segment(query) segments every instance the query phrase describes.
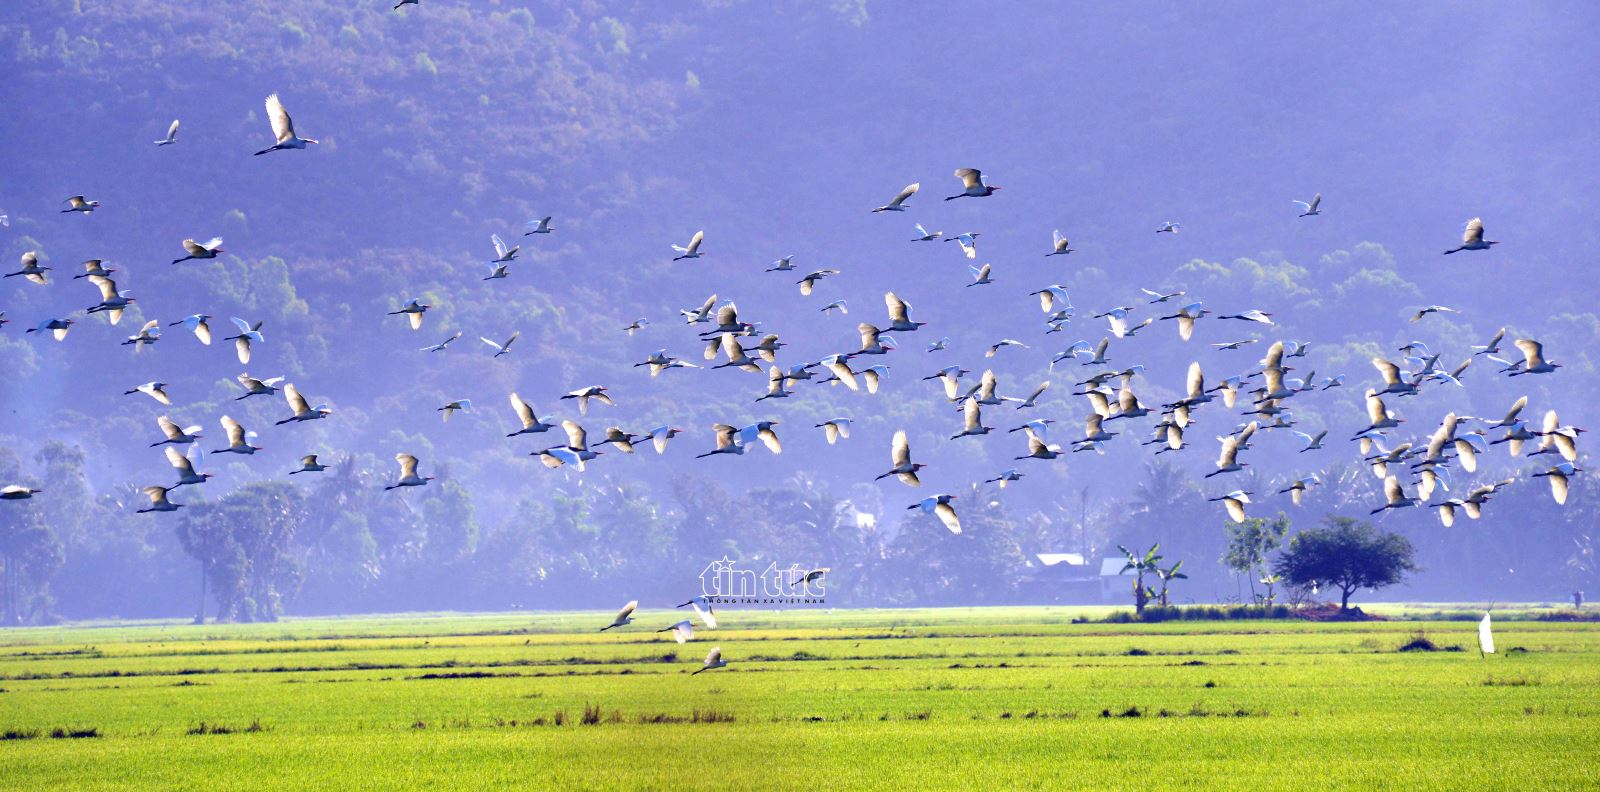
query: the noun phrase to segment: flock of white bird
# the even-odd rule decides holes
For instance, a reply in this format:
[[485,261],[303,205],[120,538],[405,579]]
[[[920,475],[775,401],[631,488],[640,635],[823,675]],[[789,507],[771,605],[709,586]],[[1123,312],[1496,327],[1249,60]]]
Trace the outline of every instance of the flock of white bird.
[[[1217,439],[1221,450],[1209,479],[1239,472],[1250,464],[1242,459],[1257,431],[1291,428],[1293,402],[1344,384],[1344,377],[1291,377],[1291,360],[1307,356],[1308,344],[1275,340],[1255,367],[1208,384],[1199,362],[1189,364],[1183,398],[1156,408],[1142,402],[1134,388],[1145,367],[1110,368],[1108,348],[1163,321],[1173,321],[1179,342],[1189,342],[1199,322],[1233,320],[1272,328],[1272,314],[1256,308],[1218,315],[1181,291],[1143,290],[1142,303],[1078,313],[1066,288],[1056,283],[1031,292],[1044,315],[1044,337],[1081,323],[1104,320],[1107,333],[1096,342],[1078,340],[1050,358],[1050,370],[1069,361],[1098,368],[1076,384],[1089,409],[1080,435],[1058,444],[1049,441],[1054,419],[1033,419],[1005,431],[1024,435],[1015,460],[1049,461],[1084,451],[1100,452],[1118,436],[1146,432],[1157,454],[1182,451],[1196,411],[1246,406],[1246,422]],[[1385,400],[1415,395],[1424,387],[1462,386],[1466,369],[1481,356],[1509,376],[1549,374],[1560,368],[1533,338],[1512,341],[1522,359],[1501,357],[1504,329],[1451,370],[1421,342],[1406,345],[1401,362],[1373,358],[1382,386],[1366,389],[1366,424],[1350,438],[1384,485],[1386,500],[1373,513],[1425,504],[1436,490],[1448,491],[1452,467],[1471,473],[1490,446],[1505,443],[1514,458],[1536,440],[1535,455],[1554,454],[1562,460],[1534,476],[1547,478],[1556,502],[1565,503],[1582,428],[1562,425],[1552,409],[1536,429],[1520,417],[1528,399],[1522,397],[1499,420],[1449,414],[1425,442],[1388,442],[1403,422]],[[709,368],[765,373],[766,389],[755,402],[798,396],[797,386],[808,381],[877,393],[889,367],[865,362],[899,348],[895,334],[918,332],[927,323],[911,319],[912,306],[892,292],[885,293],[886,324],[859,323],[860,348],[784,365],[777,360],[784,343],[713,294],[703,304],[680,311],[686,325],[706,328],[698,333]],[[683,429],[661,425],[640,434],[610,425],[592,446],[586,429],[573,419],[546,423],[517,392],[508,397],[521,427],[508,438],[562,429],[566,440],[533,452],[545,466],[583,471],[609,445],[629,455],[647,438],[659,455]],[[950,364],[929,376],[961,417],[951,438],[987,436],[984,411],[1012,403],[1017,410],[1035,407],[1051,382],[1040,383],[1026,398],[1001,395],[993,369],[964,386],[969,369]],[[158,417],[166,459],[179,476],[175,484],[145,487],[150,504],[138,512],[175,512],[183,506],[168,497],[179,487],[205,484],[212,474],[197,472],[202,426],[181,427],[165,415]],[[775,417],[743,426],[714,424],[714,446],[698,457],[741,455],[755,448],[782,453]],[[292,382],[240,373],[241,399],[283,393],[290,413],[278,425],[325,419],[333,413],[327,405],[312,406]],[[100,300],[85,310],[117,324],[136,299],[118,287],[113,269],[95,258],[77,276],[97,287]],[[275,143],[255,154],[306,148],[317,140],[301,137],[275,93],[265,101]],[[1432,504],[1444,525],[1452,525],[1459,509],[1472,519],[1509,478]],[[907,433],[903,428],[892,436],[889,467],[878,479],[893,477],[909,487],[922,486]],[[962,530],[954,495],[940,492],[905,507],[932,515],[953,534]],[[1000,190],[973,167],[955,170],[961,189],[944,200],[994,197]],[[232,316],[236,357],[247,366],[253,347],[265,343],[262,324]],[[385,490],[422,487],[435,479],[421,474],[417,456],[397,452],[398,475]],[[227,445],[212,453],[255,454],[255,433],[223,414]],[[976,260],[980,233],[968,232],[949,237],[918,224],[911,242],[956,241],[965,258]],[[519,250],[495,236],[487,281],[506,278]],[[590,385],[562,395],[587,416],[591,402],[615,405],[607,385]],[[1212,497],[1234,521],[1244,521],[1254,492],[1237,488]],[[659,349],[637,364],[654,377],[674,368],[703,368]],[[47,287],[50,270],[30,250],[12,276]],[[1460,245],[1444,253],[1490,250],[1481,219],[1468,221]],[[185,328],[203,344],[212,344],[211,314],[194,314],[165,326]],[[183,241],[184,261],[214,258],[225,252],[220,239]],[[48,316],[26,331],[64,340],[76,319]],[[816,424],[831,445],[850,438],[851,418],[842,416]],[[162,340],[160,321],[150,320],[124,342],[138,350]],[[392,313],[420,331],[430,305],[414,298]],[[905,213],[921,187],[913,182],[873,213]],[[1276,494],[1289,494],[1296,506],[1320,478],[1309,475],[1288,480]],[[706,255],[703,230],[673,249],[676,262]],[[166,382],[151,381],[125,391],[172,405]],[[796,281],[803,298],[839,269],[812,270]],[[703,628],[717,627],[710,601],[698,596],[688,601]],[[80,195],[68,199],[62,212],[91,214],[101,205]],[[2,500],[27,500],[42,491],[13,483],[0,490]],[[682,644],[694,637],[694,621],[684,620],[662,629]],[[1302,453],[1323,450],[1327,430],[1314,436],[1291,429],[1303,442]],[[498,357],[509,354],[518,334],[503,339],[480,338]],[[992,266],[971,266],[971,287],[992,285]],[[1321,216],[1321,194],[1298,202],[1301,218]],[[552,234],[551,216],[528,221],[525,236]],[[1045,256],[1071,254],[1070,242],[1058,229]],[[629,602],[603,631],[629,625],[638,602]],[[988,346],[985,357],[1030,344],[1007,337]],[[1012,467],[983,482],[1005,487],[1025,475]],[[444,420],[473,406],[467,398],[438,407]],[[328,468],[311,453],[292,474],[320,472]],[[787,256],[765,270],[770,273],[799,272]],[[1240,350],[1257,339],[1211,343],[1216,350]],[[719,648],[712,650],[700,671],[725,666]],[[1454,310],[1437,304],[1418,311],[1411,321]],[[850,311],[842,298],[819,309],[825,314]],[[175,120],[159,146],[177,144],[179,125]],[[461,331],[421,351],[443,353]],[[642,317],[623,329],[631,336],[651,324]],[[948,337],[927,344],[928,354],[948,349]],[[1164,222],[1156,233],[1180,233],[1180,223]],[[1142,419],[1149,425],[1136,431],[1129,419]],[[828,570],[808,571],[807,582]],[[1155,313],[1135,322],[1135,312]]]

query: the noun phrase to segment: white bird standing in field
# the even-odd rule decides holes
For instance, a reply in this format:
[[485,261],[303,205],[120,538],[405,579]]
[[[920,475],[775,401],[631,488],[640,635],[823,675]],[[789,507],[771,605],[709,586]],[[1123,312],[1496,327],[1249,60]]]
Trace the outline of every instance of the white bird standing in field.
[[696,670],[690,675],[696,675],[705,671],[726,667],[727,663],[722,657],[720,646],[712,649],[708,654],[703,664],[702,668]]
[[215,237],[203,243],[199,243],[192,239],[184,239],[181,244],[187,253],[184,257],[172,260],[171,264],[177,264],[189,260],[215,259],[219,254],[226,252],[222,247],[223,241],[222,237]]
[[907,510],[919,509],[926,514],[931,514],[937,517],[944,526],[953,534],[961,534],[961,528],[960,522],[951,501],[958,497],[947,493],[926,498],[907,507]]
[[1481,218],[1473,218],[1464,225],[1462,243],[1457,247],[1443,252],[1447,255],[1460,251],[1487,250],[1500,242],[1484,240],[1484,226]]
[[308,144],[317,144],[318,140],[299,137],[295,132],[292,120],[275,92],[266,98],[265,105],[275,140],[274,145],[254,153],[259,155],[278,150],[295,149],[305,149]]
[[872,210],[873,213],[890,212],[901,212],[905,211],[905,201],[917,193],[920,188],[920,183],[913,183],[907,186],[888,203]]
[[701,257],[699,250],[704,238],[704,230],[695,232],[687,246],[672,245],[672,249],[680,255],[674,257],[673,261],[697,258]]
[[1320,214],[1319,207],[1323,196],[1319,193],[1315,194],[1312,200],[1308,202],[1297,200],[1292,201],[1297,205],[1300,206],[1302,211],[1299,217],[1316,216]]
[[404,487],[413,487],[426,485],[430,481],[435,479],[431,476],[424,477],[417,475],[418,459],[413,455],[401,452],[394,456],[400,468],[400,475],[394,484],[387,485],[383,488],[386,491]]
[[599,629],[600,633],[610,629],[627,625],[633,622],[632,615],[637,608],[638,604],[637,599],[629,602],[621,608],[614,618],[612,623]]

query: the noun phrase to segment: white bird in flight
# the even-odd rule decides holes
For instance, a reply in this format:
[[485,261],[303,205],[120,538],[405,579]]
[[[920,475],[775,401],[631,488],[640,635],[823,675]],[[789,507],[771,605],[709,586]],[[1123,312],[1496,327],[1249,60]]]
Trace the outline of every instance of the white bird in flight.
[[872,210],[873,213],[888,212],[901,212],[905,211],[905,201],[917,193],[920,187],[920,183],[913,183],[907,186],[888,203]]
[[318,140],[299,137],[295,132],[292,120],[275,92],[266,98],[265,105],[275,140],[274,145],[254,153],[259,155],[278,150],[295,149],[305,149],[308,144],[317,144]]

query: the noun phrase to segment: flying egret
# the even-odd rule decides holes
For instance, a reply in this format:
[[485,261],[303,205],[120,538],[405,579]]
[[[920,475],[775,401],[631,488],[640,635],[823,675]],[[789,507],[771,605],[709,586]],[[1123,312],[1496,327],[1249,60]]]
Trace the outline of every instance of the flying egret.
[[1400,480],[1394,475],[1385,476],[1384,487],[1386,502],[1384,506],[1371,510],[1370,514],[1377,514],[1386,510],[1404,508],[1414,506],[1419,502],[1418,498],[1407,494]]
[[907,507],[907,510],[919,509],[925,513],[935,515],[946,528],[953,534],[961,534],[961,528],[960,522],[951,501],[958,497],[947,493],[926,498]]
[[21,333],[50,333],[58,342],[67,337],[67,333],[77,321],[70,318],[47,318],[38,324],[37,328],[28,328]]
[[136,353],[140,351],[146,346],[158,342],[160,338],[160,324],[158,320],[150,320],[145,323],[137,334],[130,336],[122,342],[122,345],[133,345]]
[[195,461],[173,447],[170,446],[164,449],[165,455],[169,462],[178,473],[179,479],[169,490],[181,486],[193,484],[204,484],[214,474],[204,473],[197,473],[194,468]]
[[1179,232],[1181,225],[1179,222],[1165,221],[1156,231],[1156,233],[1171,233],[1175,234]]
[[701,668],[695,671],[690,675],[696,675],[705,671],[726,667],[727,663],[722,657],[720,647],[714,647],[708,654]]
[[285,377],[276,377],[264,379],[252,377],[246,373],[241,373],[236,379],[246,390],[246,394],[234,398],[234,400],[242,400],[257,395],[272,395],[278,392],[277,384],[284,381]]
[[824,428],[826,438],[829,445],[835,445],[840,438],[848,439],[852,420],[848,418],[834,418],[814,425],[814,428]]
[[1243,523],[1247,518],[1244,506],[1251,503],[1249,496],[1253,493],[1243,490],[1235,490],[1221,496],[1206,499],[1210,502],[1222,502],[1230,518],[1236,523]]
[[1319,208],[1322,197],[1320,192],[1314,195],[1313,199],[1309,202],[1295,200],[1292,202],[1301,207],[1302,211],[1299,217],[1316,216],[1320,214]]
[[718,423],[712,426],[715,436],[715,449],[697,455],[696,459],[719,455],[744,455],[745,447],[739,436],[739,429],[731,425]]
[[1548,479],[1553,499],[1560,505],[1565,505],[1568,494],[1570,477],[1584,471],[1570,462],[1563,462],[1545,471],[1534,473],[1533,477],[1544,477]]
[[184,257],[172,260],[171,264],[177,264],[189,260],[215,259],[219,254],[226,252],[222,247],[223,241],[222,237],[215,237],[203,243],[199,243],[192,239],[184,239],[181,244],[187,253]]
[[969,287],[974,286],[988,285],[993,283],[991,277],[992,265],[986,262],[981,268],[969,265],[968,269],[973,281],[965,285]]
[[93,276],[88,279],[101,291],[101,302],[88,308],[87,313],[105,312],[111,325],[115,325],[119,323],[125,309],[138,300],[124,292],[119,292],[116,284],[112,279],[99,276]]
[[1203,304],[1197,301],[1183,306],[1177,313],[1160,318],[1164,320],[1177,319],[1179,323],[1179,336],[1184,341],[1188,341],[1192,337],[1195,321],[1213,312],[1203,308]]
[[792,262],[794,255],[790,254],[779,259],[773,262],[771,267],[767,268],[764,272],[784,272],[793,271],[795,268]]
[[1316,473],[1296,479],[1284,489],[1279,490],[1277,494],[1290,494],[1293,505],[1300,506],[1305,492],[1311,487],[1322,483]]
[[471,399],[458,399],[449,402],[445,405],[435,410],[442,412],[442,422],[448,422],[454,413],[460,411],[470,411],[471,407]]
[[168,327],[182,326],[194,334],[201,343],[208,346],[211,344],[212,334],[208,323],[212,316],[207,314],[194,314],[178,321],[169,323]]
[[656,631],[659,632],[672,632],[674,637],[679,644],[683,644],[693,639],[694,634],[692,621],[686,620],[682,620],[670,626]]
[[672,245],[672,249],[680,255],[674,257],[673,261],[697,258],[701,257],[699,250],[704,238],[703,230],[695,233],[689,242],[687,246]]
[[252,324],[239,317],[230,317],[231,321],[239,330],[239,334],[225,339],[235,341],[236,355],[241,364],[248,364],[252,350],[252,343],[264,343],[264,335],[260,332],[265,320]]
[[76,212],[86,214],[92,213],[96,209],[100,207],[100,202],[95,200],[88,200],[82,195],[75,195],[68,198],[65,202],[69,205],[67,209],[61,210],[61,213],[71,213]]
[[31,499],[34,494],[43,492],[45,490],[19,485],[8,485],[0,489],[0,500],[24,500]]
[[554,228],[551,226],[552,216],[545,216],[535,220],[528,220],[523,226],[527,229],[523,234],[524,236],[540,234],[548,234],[553,232]]
[[274,145],[254,153],[259,155],[278,150],[295,149],[305,149],[308,144],[317,144],[318,140],[299,137],[295,132],[292,120],[279,99],[278,94],[274,93],[265,98],[265,106],[275,140]]
[[123,395],[130,395],[136,393],[144,393],[164,405],[171,405],[171,400],[169,396],[165,391],[167,384],[159,381],[155,381],[140,385],[133,389],[125,391]]
[[962,197],[988,197],[1003,188],[986,184],[981,171],[977,169],[964,167],[955,170],[954,177],[961,180],[964,188],[962,192],[944,199],[947,201]]
[[150,499],[151,503],[149,507],[136,510],[136,513],[169,512],[176,511],[184,505],[175,503],[168,500],[168,495],[170,488],[158,486],[149,486],[142,489],[143,493]]
[[1532,339],[1516,339],[1515,347],[1523,353],[1525,365],[1518,369],[1510,372],[1510,376],[1516,376],[1524,374],[1539,374],[1550,373],[1563,365],[1546,359],[1543,355],[1542,343]]
[[896,476],[902,483],[915,488],[922,485],[917,472],[927,466],[923,464],[911,462],[908,437],[906,431],[902,429],[897,431],[893,437],[891,447],[891,455],[892,467],[886,472],[876,477],[875,481],[891,476]]
[[463,335],[462,331],[458,331],[451,336],[436,344],[420,348],[421,351],[428,352],[440,352],[445,350],[450,344],[458,339]]
[[300,468],[290,471],[290,475],[302,473],[322,472],[328,468],[326,464],[319,463],[317,454],[310,454],[302,457]]
[[29,250],[20,255],[21,269],[15,272],[8,273],[3,277],[7,278],[22,275],[27,281],[40,285],[48,285],[48,279],[45,273],[53,268],[39,265],[37,251]]
[[616,406],[614,402],[608,393],[608,387],[599,385],[590,385],[570,392],[562,396],[562,400],[572,399],[577,401],[580,413],[586,416],[590,399],[598,401],[609,406]]
[[181,427],[167,416],[163,415],[157,418],[158,424],[166,439],[150,444],[150,448],[168,444],[190,444],[195,442],[200,436],[203,430],[200,425],[193,425],[186,427]]
[[491,241],[496,253],[496,258],[491,260],[489,264],[498,264],[511,262],[516,256],[521,246],[508,246],[506,242],[496,233],[491,235]]
[[633,622],[632,615],[637,608],[638,604],[637,599],[629,602],[621,608],[614,618],[612,623],[599,629],[600,633],[610,629],[627,625]]
[[679,428],[664,425],[651,429],[648,435],[652,442],[654,448],[658,454],[664,454],[669,440],[685,431]]
[[905,201],[917,193],[920,187],[920,183],[912,183],[906,187],[901,191],[887,204],[871,210],[873,213],[890,212],[901,212],[905,211]]
[[799,286],[799,291],[802,296],[808,296],[812,294],[816,283],[821,280],[834,275],[840,274],[840,270],[828,268],[814,271],[810,273],[800,280],[796,282]]
[[423,314],[433,306],[425,303],[417,298],[409,299],[399,310],[387,312],[387,315],[406,315],[412,330],[418,330],[422,326]]
[[1048,256],[1068,254],[1074,251],[1069,247],[1069,241],[1058,229],[1053,231],[1053,247],[1052,252],[1045,254]]
[[512,343],[516,341],[520,334],[520,331],[514,331],[511,336],[503,342],[498,343],[480,335],[480,341],[481,341],[495,350],[492,359],[508,354]]
[[975,232],[966,232],[954,237],[948,238],[944,241],[956,241],[965,256],[969,259],[976,259],[976,239],[982,234]]
[[1003,471],[994,478],[985,480],[984,483],[997,483],[999,488],[1003,490],[1007,487],[1010,482],[1018,481],[1025,476],[1014,468]]
[[1446,255],[1461,251],[1480,250],[1487,250],[1500,242],[1496,241],[1485,241],[1484,236],[1484,225],[1481,218],[1473,218],[1466,223],[1463,229],[1462,242],[1458,247],[1445,251]]
[[257,433],[247,431],[239,422],[227,415],[223,415],[219,420],[225,431],[229,444],[226,448],[213,450],[213,453],[233,453],[247,455],[252,455],[261,448],[252,445],[250,441],[255,437]]
[[927,231],[923,225],[919,223],[914,227],[918,236],[910,241],[933,241],[943,237],[943,231],[935,231],[931,232]]
[[1416,323],[1429,314],[1436,313],[1461,313],[1456,309],[1440,305],[1430,305],[1420,309],[1410,318],[1410,322]]
[[400,475],[394,484],[385,485],[384,490],[386,491],[404,487],[413,487],[426,485],[430,481],[434,480],[433,476],[422,477],[417,474],[418,459],[410,454],[402,452],[396,454],[395,458],[400,467]]
[[1258,310],[1252,309],[1238,314],[1230,315],[1219,315],[1218,319],[1233,319],[1256,322],[1270,326],[1276,325],[1271,318],[1272,314]]
[[846,299],[837,299],[824,306],[820,311],[826,314],[836,310],[842,315],[848,315],[848,304]]

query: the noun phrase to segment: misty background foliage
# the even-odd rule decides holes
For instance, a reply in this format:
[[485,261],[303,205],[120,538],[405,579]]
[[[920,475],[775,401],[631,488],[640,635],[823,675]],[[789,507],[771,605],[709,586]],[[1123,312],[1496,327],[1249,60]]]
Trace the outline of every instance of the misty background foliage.
[[[1377,379],[1367,359],[1419,339],[1450,369],[1499,328],[1544,341],[1560,372],[1508,381],[1478,359],[1465,382],[1389,403],[1408,420],[1397,439],[1428,434],[1447,411],[1496,418],[1525,393],[1530,420],[1556,408],[1565,424],[1593,425],[1600,333],[1592,215],[1600,89],[1572,65],[1591,60],[1600,12],[1572,4],[1271,7],[1252,3],[1133,10],[1052,4],[650,3],[428,0],[397,13],[373,0],[182,3],[21,0],[0,7],[1,118],[0,260],[37,249],[53,284],[0,283],[0,481],[43,487],[35,500],[0,504],[0,595],[6,622],[194,614],[233,619],[382,610],[594,607],[684,598],[712,558],[832,567],[830,605],[1044,602],[1057,596],[1033,554],[1083,551],[1094,565],[1122,542],[1186,562],[1174,602],[1249,596],[1249,582],[1227,570],[1223,512],[1204,498],[1238,487],[1258,492],[1256,517],[1286,511],[1296,530],[1381,504],[1380,484],[1344,439],[1365,425],[1360,392]],[[1215,403],[1197,412],[1188,450],[1153,460],[1134,421],[1104,454],[1020,466],[1027,477],[1004,491],[970,486],[1016,464],[1018,434],[949,441],[960,420],[925,376],[948,364],[995,369],[1007,394],[1055,383],[1037,411],[987,410],[996,428],[1051,416],[1059,443],[1077,432],[1088,407],[1069,395],[1081,367],[1047,367],[1053,352],[1105,330],[1083,314],[1140,300],[1139,287],[1185,290],[1217,311],[1271,310],[1277,329],[1204,320],[1188,345],[1163,325],[1112,345],[1112,365],[1144,364],[1137,388],[1148,405],[1173,400],[1193,359],[1214,379],[1249,369],[1272,339],[1310,341],[1296,374],[1348,375],[1345,387],[1291,399],[1299,429],[1329,429],[1328,450],[1303,454],[1286,430],[1257,435],[1247,473],[1199,481],[1239,418]],[[1378,524],[1413,541],[1422,570],[1385,597],[1553,599],[1600,582],[1591,481],[1579,476],[1565,508],[1554,505],[1542,480],[1519,480],[1472,519],[1445,530],[1427,508],[1388,514]],[[894,288],[930,326],[903,337],[877,397],[804,383],[797,398],[753,405],[766,380],[736,371],[670,371],[655,380],[631,366],[659,347],[694,361],[700,346],[675,315],[714,292],[783,337],[787,363],[855,349],[857,321],[882,322],[882,293]],[[686,427],[665,456],[606,454],[583,475],[544,469],[528,452],[557,442],[554,434],[514,440],[506,393],[518,390],[546,418],[578,417],[558,395],[594,382],[612,386],[619,406],[593,408],[584,426]],[[266,322],[248,373],[285,377],[336,414],[312,425],[271,427],[287,410],[277,396],[239,401],[233,350],[174,331],[140,356],[116,344],[150,317],[170,322],[195,311]],[[142,486],[171,481],[154,418],[201,424],[215,449],[224,412],[261,432],[254,458],[209,456],[210,484],[177,490],[178,514],[135,515]],[[785,454],[691,460],[711,445],[709,425],[781,417]],[[140,301],[118,327],[81,315],[95,291],[68,276],[86,258],[104,258]],[[967,290],[966,260],[945,244],[909,244],[913,221],[950,234],[976,229],[997,284]],[[313,149],[251,158],[268,137],[261,98],[279,92]],[[928,486],[876,483],[895,429],[908,428]],[[1081,317],[1064,333],[1047,337],[1031,291],[1055,282],[1069,286]],[[992,200],[942,202],[959,165],[979,166],[1006,190]],[[1495,449],[1453,491],[1548,467]],[[958,493],[965,533],[954,537],[908,504],[932,492]],[[841,268],[808,299],[766,263],[793,253],[798,269]],[[439,479],[415,492],[382,493],[402,449]],[[1442,258],[1466,218],[1482,215],[1497,249]],[[524,245],[508,280],[483,283],[493,232]],[[182,238],[226,237],[224,257],[172,266]],[[1270,492],[1311,471],[1325,480],[1297,510]],[[21,330],[75,310],[80,323],[60,345]],[[910,180],[925,185],[905,216],[867,214]],[[434,304],[420,333],[385,315],[413,296]],[[830,448],[811,425],[842,414],[857,420],[852,438]],[[670,247],[704,228],[705,258],[670,264]],[[150,379],[171,383],[173,407],[121,392]],[[57,201],[78,192],[105,204],[93,216],[59,215]],[[502,337],[522,332],[511,355],[493,360],[475,336]],[[1321,191],[1324,215],[1299,219],[1289,201]],[[1079,252],[1045,260],[1052,228],[1062,228]],[[556,234],[521,238],[522,220],[553,214]],[[284,475],[313,451],[334,467],[320,475]],[[1004,336],[1034,345],[985,360],[981,350]],[[470,397],[476,408],[442,425],[436,406]],[[153,147],[173,117],[184,120],[178,146]],[[1462,310],[1407,323],[1418,306],[1436,303]],[[459,330],[466,336],[442,354],[417,351]],[[1264,343],[1225,353],[1207,344],[1250,337]],[[851,301],[848,318],[817,312],[839,297]],[[620,328],[639,316],[654,323],[631,339]],[[1151,234],[1165,219],[1183,222],[1181,235]],[[921,351],[945,335],[950,351]]]

